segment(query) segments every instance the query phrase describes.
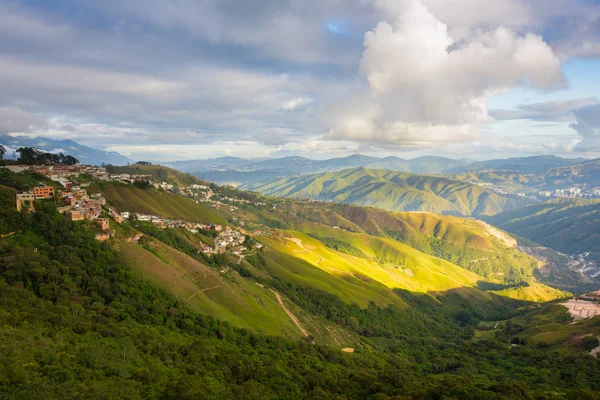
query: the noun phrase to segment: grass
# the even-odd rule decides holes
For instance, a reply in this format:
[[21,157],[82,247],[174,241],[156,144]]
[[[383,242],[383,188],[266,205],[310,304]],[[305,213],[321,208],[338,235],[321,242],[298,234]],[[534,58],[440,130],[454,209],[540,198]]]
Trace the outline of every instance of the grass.
[[229,322],[234,325],[266,334],[297,338],[301,337],[300,332],[280,306],[272,292],[240,277],[236,272],[230,269],[224,274],[212,270],[201,263],[155,240],[150,239],[148,245],[152,251],[147,250],[141,245],[123,242],[118,244],[120,252],[131,267],[144,279],[157,283],[172,293],[183,302],[188,303],[192,310]]
[[[443,260],[423,254],[408,246],[391,239],[373,237],[363,234],[355,234],[344,232],[346,241],[363,252],[369,259],[354,256],[338,252],[326,247],[319,241],[294,231],[281,231],[278,236],[270,239],[269,245],[291,256],[302,260],[331,275],[341,277],[347,280],[354,278],[364,282],[382,285],[390,289],[398,288],[420,293],[432,291],[439,292],[458,288],[464,286],[474,286],[483,278]],[[385,259],[387,262],[379,262],[374,259]]]
[[127,185],[116,183],[104,183],[90,189],[101,191],[109,203],[117,208],[121,211],[128,211],[162,216],[174,219],[181,219],[189,221],[204,223],[227,224],[227,221],[205,204],[197,204],[193,200],[180,196],[166,192],[154,189],[141,189],[131,185]]
[[504,289],[499,291],[494,291],[492,292],[502,296],[520,300],[524,300],[539,303],[572,296],[572,294],[558,289],[552,288],[539,282],[530,282],[523,286]]

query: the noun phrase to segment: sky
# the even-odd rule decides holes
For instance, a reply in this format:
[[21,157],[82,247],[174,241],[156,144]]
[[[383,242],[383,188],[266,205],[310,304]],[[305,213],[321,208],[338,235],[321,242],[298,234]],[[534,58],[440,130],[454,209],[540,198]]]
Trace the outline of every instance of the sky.
[[483,159],[548,154],[570,157],[600,158],[600,0],[361,0],[89,0],[0,0],[0,134],[74,140],[91,147],[119,152],[137,160],[169,161],[234,156],[250,158],[296,155],[323,159],[357,153],[408,158],[430,154],[459,158]]

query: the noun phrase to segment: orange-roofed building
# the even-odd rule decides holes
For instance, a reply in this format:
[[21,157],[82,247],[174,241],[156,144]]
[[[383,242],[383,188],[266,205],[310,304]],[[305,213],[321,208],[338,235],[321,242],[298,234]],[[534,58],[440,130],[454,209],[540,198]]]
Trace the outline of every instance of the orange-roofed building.
[[34,194],[36,198],[46,198],[53,197],[54,195],[54,188],[50,186],[42,186],[38,187],[34,187]]

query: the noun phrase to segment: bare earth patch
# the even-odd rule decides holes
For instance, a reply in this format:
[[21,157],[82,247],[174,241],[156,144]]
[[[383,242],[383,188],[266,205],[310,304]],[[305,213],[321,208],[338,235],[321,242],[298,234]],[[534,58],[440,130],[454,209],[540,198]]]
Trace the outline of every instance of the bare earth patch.
[[582,300],[576,300],[572,299],[568,301],[560,304],[566,307],[573,318],[575,322],[576,321],[594,317],[600,315],[600,305],[594,302]]

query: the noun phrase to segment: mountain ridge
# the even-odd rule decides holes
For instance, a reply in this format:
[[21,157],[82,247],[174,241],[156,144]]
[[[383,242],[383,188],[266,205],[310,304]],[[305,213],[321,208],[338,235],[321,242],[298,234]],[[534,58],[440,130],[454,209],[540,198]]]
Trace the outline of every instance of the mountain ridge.
[[256,191],[266,195],[301,198],[377,207],[391,211],[427,211],[440,214],[489,215],[526,204],[527,200],[504,197],[475,185],[442,177],[384,170],[374,170],[363,167],[339,171],[269,180],[255,184],[241,185],[241,189]]

